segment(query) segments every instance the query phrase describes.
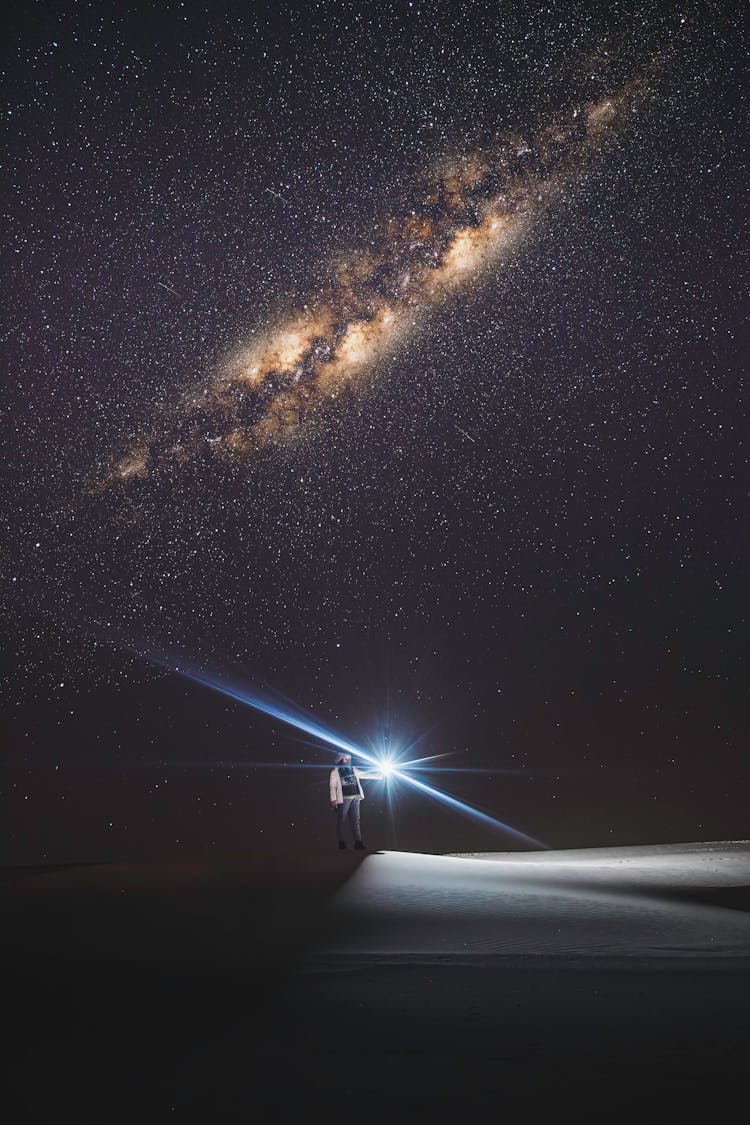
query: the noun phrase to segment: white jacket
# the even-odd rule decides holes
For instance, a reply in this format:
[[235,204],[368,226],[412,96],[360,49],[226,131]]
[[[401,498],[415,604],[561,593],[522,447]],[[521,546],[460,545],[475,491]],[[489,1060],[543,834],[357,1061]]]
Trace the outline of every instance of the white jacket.
[[[343,797],[341,781],[338,768],[334,767],[331,771],[330,776],[330,802],[338,805],[343,803]],[[358,797],[353,799],[364,799],[364,793],[359,779],[370,780],[380,779],[381,775],[379,771],[373,772],[364,771],[355,766],[354,771],[357,780],[359,791]]]

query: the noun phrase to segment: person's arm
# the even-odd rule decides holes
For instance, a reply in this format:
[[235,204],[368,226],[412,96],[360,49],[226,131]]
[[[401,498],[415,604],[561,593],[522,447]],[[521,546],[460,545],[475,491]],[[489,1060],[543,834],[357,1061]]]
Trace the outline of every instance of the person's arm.
[[334,768],[330,773],[329,786],[329,791],[331,806],[336,807],[343,803],[342,796],[340,790],[340,782],[338,770]]
[[355,766],[355,773],[360,780],[383,780],[383,775],[379,769],[375,768],[369,771],[364,771]]

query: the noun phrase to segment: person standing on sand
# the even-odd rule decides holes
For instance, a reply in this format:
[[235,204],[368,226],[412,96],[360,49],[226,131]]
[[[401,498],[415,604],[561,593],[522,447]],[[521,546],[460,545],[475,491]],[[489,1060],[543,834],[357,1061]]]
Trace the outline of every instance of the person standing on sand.
[[331,770],[329,787],[331,807],[336,811],[336,829],[339,849],[346,849],[346,829],[348,825],[354,840],[354,848],[359,850],[365,847],[361,835],[360,804],[364,797],[361,780],[378,779],[382,776],[380,772],[365,772],[351,764],[351,754],[340,752],[336,758],[336,766]]

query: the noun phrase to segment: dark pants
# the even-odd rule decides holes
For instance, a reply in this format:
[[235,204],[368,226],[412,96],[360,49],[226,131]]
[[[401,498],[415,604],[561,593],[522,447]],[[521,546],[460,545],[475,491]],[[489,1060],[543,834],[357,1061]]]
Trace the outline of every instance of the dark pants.
[[360,798],[354,797],[345,797],[342,804],[337,806],[336,814],[337,837],[339,841],[345,840],[346,825],[348,824],[355,842],[361,840],[360,817]]

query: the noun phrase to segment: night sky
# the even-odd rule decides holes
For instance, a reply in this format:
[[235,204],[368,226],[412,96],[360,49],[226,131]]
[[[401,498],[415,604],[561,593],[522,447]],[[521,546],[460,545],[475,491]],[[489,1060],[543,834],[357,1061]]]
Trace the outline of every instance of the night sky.
[[[740,3],[353,3],[165,3],[24,3],[4,15],[2,79],[3,461],[1,863],[17,864],[335,846],[326,786],[332,748],[171,670],[178,667],[281,698],[359,746],[383,745],[463,770],[424,778],[553,848],[747,838],[748,832],[747,426],[748,88]],[[514,850],[519,840],[402,788],[388,810],[382,783],[368,782],[362,822],[368,845],[426,851]]]

